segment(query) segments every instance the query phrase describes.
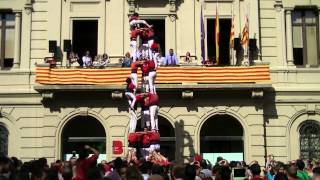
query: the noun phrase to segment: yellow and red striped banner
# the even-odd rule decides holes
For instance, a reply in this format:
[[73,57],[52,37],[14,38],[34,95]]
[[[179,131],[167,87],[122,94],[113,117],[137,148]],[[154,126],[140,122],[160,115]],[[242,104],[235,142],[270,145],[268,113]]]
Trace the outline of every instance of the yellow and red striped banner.
[[[193,83],[203,83],[207,84],[216,83],[270,83],[270,77],[269,66],[265,65],[260,66],[240,67],[159,67],[157,70],[156,84],[170,84]],[[80,84],[87,85],[85,84],[96,85],[121,85],[125,84],[125,79],[129,76],[131,72],[129,68],[117,68],[95,69],[72,69],[60,68],[38,67],[36,69],[36,82],[42,84]],[[139,71],[138,76],[141,80],[141,74]]]

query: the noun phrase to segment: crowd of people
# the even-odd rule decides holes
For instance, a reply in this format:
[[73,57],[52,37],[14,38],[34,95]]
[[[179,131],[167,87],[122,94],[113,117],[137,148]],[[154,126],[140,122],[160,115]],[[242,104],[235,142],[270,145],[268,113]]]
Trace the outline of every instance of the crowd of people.
[[95,59],[92,59],[92,58],[89,51],[86,51],[84,56],[80,59],[77,53],[71,52],[69,54],[68,62],[69,62],[68,66],[71,67],[75,67],[92,68],[90,67],[97,68],[105,68],[110,62],[109,56],[106,53],[102,55],[98,55],[93,58]]
[[[93,68],[103,68],[107,67],[110,63],[110,59],[108,55],[106,53],[102,55],[97,55],[92,58],[89,51],[86,51],[82,57],[80,58],[78,54],[74,52],[69,52],[68,62],[67,66],[70,67],[74,67]],[[174,49],[169,49],[169,53],[164,57],[162,57],[159,52],[159,56],[156,60],[157,65],[160,66],[175,66],[179,65],[179,61],[176,55],[173,50]],[[124,56],[124,57],[119,59],[119,63],[121,63],[121,67],[131,67],[132,63],[135,62],[129,51]],[[192,58],[189,51],[188,51],[183,59],[183,62],[187,64],[192,62]]]
[[162,165],[156,164],[141,158],[136,160],[118,157],[110,162],[103,160],[98,163],[99,152],[95,149],[87,145],[80,149],[78,158],[72,157],[67,161],[57,161],[49,165],[46,158],[42,158],[22,163],[23,162],[15,157],[0,156],[0,180],[230,180],[235,179],[258,180],[320,180],[320,162],[314,160],[304,161],[300,159],[286,163],[269,159],[265,166],[261,167],[256,160],[247,165],[244,161],[233,161],[229,162],[221,157],[218,157],[215,163],[211,164],[208,160],[203,159],[197,154],[190,163],[171,162],[170,164]]

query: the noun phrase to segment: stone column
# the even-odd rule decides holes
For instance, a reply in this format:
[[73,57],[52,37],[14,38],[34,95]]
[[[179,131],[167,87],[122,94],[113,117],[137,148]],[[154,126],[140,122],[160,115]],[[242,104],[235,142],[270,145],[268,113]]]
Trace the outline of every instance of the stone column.
[[20,62],[21,40],[21,12],[16,12],[15,15],[15,31],[14,48],[14,58],[13,67],[15,68],[19,68],[20,66]]
[[276,16],[276,26],[277,34],[276,32],[277,40],[277,58],[278,56],[277,64],[283,66],[286,64],[286,55],[285,57],[286,52],[284,51],[282,51],[286,49],[285,37],[286,37],[285,33],[285,29],[284,22],[285,24],[284,17],[284,13],[282,1],[276,1],[275,5],[274,5]]
[[287,63],[289,66],[293,66],[294,65],[293,60],[293,49],[292,32],[292,19],[291,14],[292,16],[292,11],[290,10],[286,10],[286,31],[287,43],[286,41],[287,45]]

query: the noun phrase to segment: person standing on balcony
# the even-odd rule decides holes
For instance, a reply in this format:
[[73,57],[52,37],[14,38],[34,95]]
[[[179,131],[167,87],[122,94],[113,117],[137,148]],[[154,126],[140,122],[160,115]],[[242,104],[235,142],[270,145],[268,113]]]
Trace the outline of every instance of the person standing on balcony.
[[185,63],[191,63],[192,62],[192,58],[191,57],[190,52],[187,52],[185,57],[184,60]]
[[125,56],[122,61],[122,67],[131,67],[132,61],[132,57],[131,59],[130,54],[128,51],[125,55]]
[[179,62],[172,48],[170,49],[169,50],[169,54],[166,55],[166,61],[165,65],[168,66],[175,66],[179,64]]
[[92,65],[92,59],[90,55],[90,52],[87,50],[85,54],[82,58],[83,66],[85,68],[93,66]]
[[80,66],[78,62],[79,62],[79,59],[78,54],[74,53],[75,52],[70,52],[69,57],[69,65],[72,67],[76,67]]

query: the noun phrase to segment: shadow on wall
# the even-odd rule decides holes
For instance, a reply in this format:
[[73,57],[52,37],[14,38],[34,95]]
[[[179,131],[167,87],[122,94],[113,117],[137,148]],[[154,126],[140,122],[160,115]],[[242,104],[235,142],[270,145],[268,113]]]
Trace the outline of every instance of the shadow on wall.
[[270,122],[271,118],[272,119],[278,120],[278,115],[276,107],[275,97],[276,95],[273,88],[273,91],[268,93],[264,96],[263,113],[263,117],[264,123],[263,121],[264,131],[264,143],[265,147],[264,149],[265,161],[266,164],[267,160],[267,156],[272,153],[276,153],[274,152],[267,152],[267,143],[268,145],[267,138],[267,126]]
[[53,97],[52,99],[46,98],[45,97],[42,101],[43,106],[50,109],[50,112],[56,112],[60,113],[62,108],[74,108],[76,109],[81,107],[96,108],[114,108],[116,107],[119,113],[126,112],[128,111],[128,103],[125,99],[121,100],[114,100],[110,98],[111,96],[111,92],[92,91],[88,90],[89,91],[80,92],[68,91],[54,92]]
[[[176,138],[176,146],[177,148],[176,153],[177,161],[182,162],[185,160],[189,162],[192,161],[195,154],[194,143],[190,133],[184,130],[184,122],[185,121],[181,120],[177,122],[175,122]],[[189,149],[189,154],[184,153],[184,147],[188,147]]]

